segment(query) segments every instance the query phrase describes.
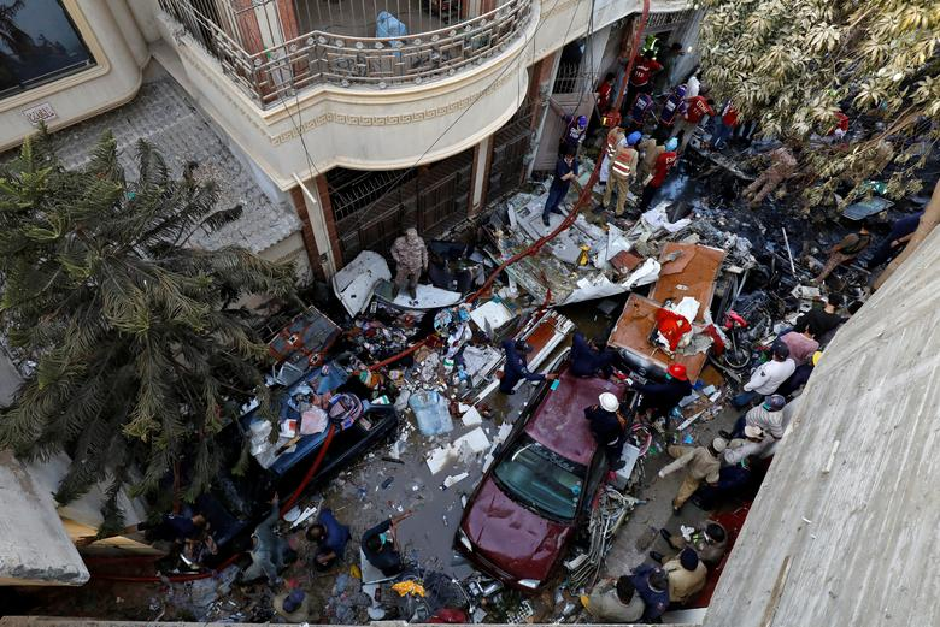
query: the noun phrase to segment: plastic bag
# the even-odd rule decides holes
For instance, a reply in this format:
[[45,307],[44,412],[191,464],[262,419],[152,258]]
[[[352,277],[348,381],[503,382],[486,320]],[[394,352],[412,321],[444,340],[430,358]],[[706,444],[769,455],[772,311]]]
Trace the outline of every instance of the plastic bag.
[[450,432],[453,428],[453,424],[449,409],[448,401],[435,391],[421,391],[413,394],[409,400],[409,404],[416,416],[419,431],[424,435],[435,435]]

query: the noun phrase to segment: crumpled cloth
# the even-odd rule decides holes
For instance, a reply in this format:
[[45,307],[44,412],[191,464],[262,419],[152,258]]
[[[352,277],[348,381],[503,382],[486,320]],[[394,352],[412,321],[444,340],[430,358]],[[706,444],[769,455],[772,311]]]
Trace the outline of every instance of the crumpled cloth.
[[668,341],[670,350],[675,351],[679,343],[684,335],[692,330],[692,325],[684,316],[664,308],[657,309],[656,318],[657,328],[660,334]]

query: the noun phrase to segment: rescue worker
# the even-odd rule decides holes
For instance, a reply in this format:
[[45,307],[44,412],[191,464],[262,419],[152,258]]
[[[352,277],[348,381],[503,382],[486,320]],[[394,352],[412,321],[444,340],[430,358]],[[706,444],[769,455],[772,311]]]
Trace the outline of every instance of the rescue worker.
[[569,190],[571,182],[578,176],[578,166],[574,156],[574,151],[566,148],[563,155],[558,160],[556,164],[555,176],[551,184],[543,211],[542,218],[543,223],[546,227],[550,226],[550,213],[561,213],[559,206]]
[[610,579],[603,580],[596,585],[589,596],[581,596],[582,604],[587,612],[593,617],[603,621],[617,623],[633,623],[640,620],[645,610],[645,604],[640,594],[636,592],[634,585],[629,576],[623,575],[614,580]]
[[714,150],[721,150],[726,147],[728,139],[730,138],[738,124],[739,113],[730,100],[725,103],[720,115],[716,121],[714,134],[711,140],[711,145]]
[[629,386],[635,391],[643,395],[638,410],[642,413],[653,411],[653,418],[659,417],[664,419],[664,432],[669,432],[669,415],[672,409],[678,405],[681,400],[692,393],[693,389],[692,383],[688,379],[687,369],[684,364],[674,363],[668,367],[665,382],[640,384],[630,381]]
[[649,136],[638,143],[637,148],[639,155],[639,160],[637,168],[637,180],[643,185],[652,174],[656,161],[659,155],[665,152],[665,148],[659,145],[653,137]]
[[648,118],[652,116],[654,101],[651,95],[647,94],[639,94],[636,99],[631,110],[631,114],[630,118],[634,126],[635,130],[641,130]]
[[770,166],[759,175],[757,179],[746,188],[742,194],[745,199],[749,199],[752,207],[757,206],[786,179],[796,172],[800,151],[799,147],[795,147],[792,151],[784,145],[770,152]]
[[526,342],[522,340],[506,340],[502,344],[505,354],[505,360],[502,377],[500,381],[499,390],[502,394],[510,395],[514,394],[514,388],[520,380],[538,381],[556,379],[558,375],[536,373],[530,372],[528,368],[528,354],[532,351],[532,347]]
[[577,154],[587,134],[588,118],[585,116],[575,116],[565,113],[552,101],[551,103],[556,112],[560,114],[565,125],[564,130],[559,140],[559,146],[558,148],[559,156],[569,153],[573,155]]
[[[690,540],[686,540],[682,535],[674,535],[665,529],[661,529],[660,533],[670,547],[680,552],[687,547],[692,547],[697,552],[699,559],[709,566],[715,566],[721,561],[727,551],[727,533],[722,525],[714,521],[708,521],[697,527],[689,534]],[[661,556],[658,561],[663,561]]]
[[612,372],[611,363],[613,359],[612,351],[599,349],[593,341],[586,339],[582,333],[579,331],[574,334],[569,360],[571,374],[580,377],[594,377],[600,374],[606,378],[611,376]]
[[652,169],[650,178],[641,197],[639,206],[641,211],[647,211],[657,191],[661,188],[665,181],[666,176],[678,160],[678,155],[676,149],[678,144],[677,139],[673,137],[667,141],[663,150],[657,155]]
[[647,94],[651,92],[652,88],[651,79],[655,73],[660,71],[664,68],[660,63],[653,58],[648,57],[644,55],[635,58],[628,86],[628,90],[622,108],[621,114],[625,118],[632,107],[638,95],[642,93]]
[[595,136],[596,132],[602,125],[602,117],[607,115],[611,106],[611,100],[616,77],[613,72],[608,72],[605,76],[604,80],[598,85],[596,92],[596,106],[592,108],[592,112],[590,120],[587,127],[586,138],[591,139]]
[[684,504],[695,492],[703,481],[710,485],[715,485],[719,479],[719,471],[721,467],[721,455],[727,446],[727,441],[721,437],[713,439],[708,447],[700,446],[696,447],[675,445],[668,446],[667,453],[676,460],[664,467],[658,474],[659,478],[663,478],[679,469],[686,468],[686,474],[673,501],[674,512],[678,513]]
[[680,108],[684,105],[688,87],[684,84],[679,84],[673,91],[666,100],[663,105],[658,126],[661,140],[669,137],[672,129],[680,112]]
[[591,430],[598,445],[603,446],[609,466],[615,470],[623,466],[622,454],[625,441],[625,424],[619,413],[619,401],[614,394],[606,392],[599,395],[599,403],[584,409],[585,418],[589,421]]
[[668,576],[670,602],[683,605],[692,600],[705,586],[707,574],[707,569],[694,549],[687,547],[681,551],[677,557],[664,563],[663,568]]
[[705,116],[714,116],[714,112],[711,106],[714,103],[703,95],[696,95],[686,99],[686,111],[679,117],[675,126],[671,132],[670,137],[675,137],[681,132],[683,135],[679,152],[684,154],[690,140],[701,122]]
[[396,297],[407,282],[409,293],[413,300],[417,297],[416,289],[420,276],[428,269],[428,251],[423,239],[419,237],[416,229],[412,227],[405,230],[405,235],[396,238],[391,249],[391,254],[396,264],[396,273],[394,281],[395,290]]
[[819,275],[815,279],[815,283],[822,283],[831,273],[838,266],[852,261],[870,245],[872,239],[867,227],[863,224],[858,233],[850,234],[846,236],[831,249],[829,258]]
[[611,162],[610,179],[604,193],[602,208],[606,209],[610,205],[612,192],[615,187],[617,192],[617,202],[615,212],[616,217],[622,216],[624,207],[629,191],[630,182],[635,173],[638,157],[638,153],[634,147],[640,140],[641,134],[635,131],[628,136],[626,141],[627,146],[621,145]]
[[631,570],[630,579],[645,605],[644,613],[641,617],[641,623],[652,623],[661,622],[661,617],[669,607],[669,587],[667,575],[661,566],[644,563]]
[[[604,148],[603,160],[599,174],[599,181],[606,186],[609,182],[610,166],[621,145],[625,145],[625,137],[624,128],[617,126],[608,131]],[[605,206],[603,203],[594,208],[595,214],[604,211]]]

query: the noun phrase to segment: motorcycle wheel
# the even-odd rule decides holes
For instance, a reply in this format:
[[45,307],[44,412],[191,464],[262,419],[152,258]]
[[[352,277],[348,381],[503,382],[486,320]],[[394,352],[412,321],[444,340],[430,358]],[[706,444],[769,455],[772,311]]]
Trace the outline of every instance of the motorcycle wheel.
[[750,364],[751,358],[750,350],[744,347],[738,346],[727,348],[720,358],[728,368],[735,370],[743,370]]

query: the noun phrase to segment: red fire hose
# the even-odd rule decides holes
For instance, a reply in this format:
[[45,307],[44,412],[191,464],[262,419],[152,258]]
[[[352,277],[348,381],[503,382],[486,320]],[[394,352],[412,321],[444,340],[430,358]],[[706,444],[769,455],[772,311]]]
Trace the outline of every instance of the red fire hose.
[[[569,228],[575,221],[581,210],[590,202],[593,189],[599,179],[600,171],[603,160],[599,158],[587,183],[583,187],[573,208],[561,223],[550,233],[540,238],[526,249],[514,255],[500,264],[487,278],[482,286],[464,299],[463,303],[472,303],[490,288],[499,274],[509,266],[527,257],[537,253],[547,243]],[[632,41],[629,61],[624,74],[624,78],[612,110],[619,113],[639,49],[641,38],[647,24],[650,10],[650,0],[644,0],[643,10]],[[369,367],[370,371],[375,370],[398,360],[410,354],[428,340],[424,340],[400,353]]]
[[[587,183],[582,189],[574,206],[559,226],[550,233],[540,238],[526,249],[514,255],[499,265],[488,277],[481,288],[466,297],[463,302],[472,303],[491,287],[497,276],[509,266],[528,256],[535,254],[547,243],[569,228],[575,221],[581,210],[590,202],[592,191],[599,178],[602,159],[598,159]],[[235,554],[210,572],[181,575],[173,575],[162,578],[155,576],[141,576],[95,575],[96,579],[114,581],[152,583],[159,583],[163,581],[180,582],[191,581],[209,578],[233,564],[242,554]],[[612,110],[619,113],[638,52],[641,39],[647,23],[650,10],[650,0],[644,0],[643,10],[632,41],[630,57],[626,69],[623,81]],[[282,506],[280,512],[281,516],[291,509],[322,464],[335,432],[335,426],[331,424],[324,443],[300,484]],[[404,351],[369,367],[370,371],[377,369],[394,362],[412,353],[425,344],[429,342],[431,338],[425,338]]]

